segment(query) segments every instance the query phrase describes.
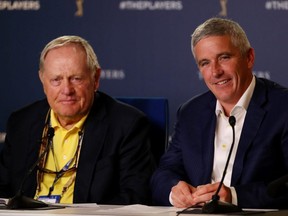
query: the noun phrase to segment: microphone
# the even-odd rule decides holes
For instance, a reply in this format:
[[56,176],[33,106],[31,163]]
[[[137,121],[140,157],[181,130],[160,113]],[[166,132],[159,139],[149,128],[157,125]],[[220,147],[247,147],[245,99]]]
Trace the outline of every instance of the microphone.
[[235,131],[234,127],[236,123],[236,119],[234,116],[230,116],[229,119],[229,123],[232,128],[233,136],[232,144],[229,152],[227,160],[225,166],[220,183],[216,192],[212,197],[213,198],[202,207],[202,213],[215,214],[220,213],[237,212],[241,212],[242,210],[241,208],[231,203],[225,202],[219,200],[220,198],[218,194],[223,184],[224,179],[226,174],[229,162],[232,152],[234,146],[235,138]]
[[269,184],[267,190],[268,195],[274,198],[278,197],[282,195],[286,192],[287,192],[288,188],[288,175],[285,175],[275,180],[270,183]]
[[23,195],[23,186],[40,161],[45,155],[49,150],[52,142],[51,142],[54,135],[54,128],[50,127],[49,127],[47,131],[47,140],[48,144],[47,144],[45,149],[41,155],[38,158],[25,175],[20,185],[19,189],[14,197],[10,198],[7,204],[7,208],[12,209],[28,209],[37,208],[48,207],[48,204],[47,204],[43,202]]

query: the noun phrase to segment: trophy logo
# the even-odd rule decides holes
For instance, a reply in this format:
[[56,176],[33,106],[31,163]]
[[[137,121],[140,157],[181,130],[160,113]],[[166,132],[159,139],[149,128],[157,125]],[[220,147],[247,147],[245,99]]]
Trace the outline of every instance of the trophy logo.
[[220,16],[227,17],[227,4],[228,0],[218,0],[220,1],[221,11],[219,13]]
[[80,17],[82,17],[84,12],[83,10],[83,6],[84,0],[76,0],[76,4],[77,10],[75,13],[75,16]]

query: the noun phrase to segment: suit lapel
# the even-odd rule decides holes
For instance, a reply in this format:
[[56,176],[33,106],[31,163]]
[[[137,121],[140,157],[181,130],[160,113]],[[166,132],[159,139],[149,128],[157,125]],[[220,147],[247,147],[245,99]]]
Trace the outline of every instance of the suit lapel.
[[[33,116],[33,118],[31,118],[31,123],[27,124],[27,132],[28,136],[27,143],[25,141],[26,139],[20,140],[25,144],[20,146],[22,147],[18,149],[18,151],[22,151],[24,153],[22,155],[26,157],[25,160],[27,162],[22,165],[26,168],[23,170],[27,170],[30,169],[32,165],[36,162],[39,156],[39,150],[40,148],[43,129],[45,125],[45,118],[49,109],[48,101],[44,100],[40,102],[39,101],[36,110],[37,111],[33,110],[31,116]],[[23,186],[23,190],[27,196],[33,197],[35,193],[37,184],[37,180],[36,171],[38,169],[34,169],[34,170],[31,175],[31,176]],[[24,175],[27,171],[25,171]],[[33,188],[33,190],[30,189]]]
[[216,118],[215,111],[216,101],[215,97],[211,93],[209,101],[209,104],[207,104],[207,108],[206,112],[203,112],[203,116],[199,119],[202,119],[202,123],[204,126],[202,130],[202,139],[203,141],[201,145],[202,158],[202,162],[203,168],[202,167],[203,174],[202,178],[199,183],[205,181],[203,182],[207,183],[211,182],[211,174],[213,169],[214,151],[214,140],[215,136]]
[[233,185],[236,184],[241,175],[243,167],[245,156],[249,147],[252,143],[257,133],[266,112],[261,106],[266,102],[266,92],[267,90],[264,85],[260,80],[256,78],[256,86],[248,108],[241,135],[233,168],[233,172],[231,184]]
[[86,202],[88,199],[89,192],[91,184],[93,172],[94,169],[98,160],[98,157],[104,144],[106,133],[107,135],[108,125],[105,120],[106,111],[105,108],[100,101],[97,101],[91,110],[89,115],[85,123],[84,132],[84,136],[82,145],[81,149],[79,162],[75,184],[74,195],[74,202]]
[[203,172],[204,170],[203,176],[204,182],[207,183],[211,182],[211,175],[213,170],[214,156],[214,146],[215,130],[216,120],[215,113],[210,119],[209,124],[213,126],[207,127],[206,134],[204,131],[203,136],[204,144],[202,145],[203,149],[202,148],[203,162]]

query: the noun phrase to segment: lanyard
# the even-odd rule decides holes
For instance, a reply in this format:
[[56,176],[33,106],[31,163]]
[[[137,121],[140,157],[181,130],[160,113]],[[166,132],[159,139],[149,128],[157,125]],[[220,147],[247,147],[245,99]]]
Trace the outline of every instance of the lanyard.
[[[52,172],[45,169],[43,170],[46,171],[48,173],[56,173],[53,183],[49,189],[48,197],[50,197],[52,192],[53,192],[54,188],[55,185],[62,176],[66,173],[70,171],[74,171],[74,172],[68,181],[64,186],[62,192],[62,197],[65,192],[71,186],[74,181],[76,177],[76,172],[78,164],[79,156],[79,152],[82,145],[83,138],[83,134],[84,134],[81,130],[79,133],[79,138],[77,147],[76,151],[74,155],[63,167],[60,171],[57,171],[55,152],[54,154],[53,142],[51,146],[52,153],[54,160],[56,171],[57,172]],[[75,161],[74,165],[70,168],[69,168],[73,161]]]

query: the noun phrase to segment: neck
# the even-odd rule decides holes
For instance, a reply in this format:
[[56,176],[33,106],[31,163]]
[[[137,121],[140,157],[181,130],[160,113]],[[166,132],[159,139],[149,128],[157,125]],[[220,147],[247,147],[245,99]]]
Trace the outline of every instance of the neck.
[[220,103],[223,109],[225,116],[229,117],[232,110],[236,104],[237,103],[233,104],[235,103],[232,104],[228,103],[229,104],[221,102]]

